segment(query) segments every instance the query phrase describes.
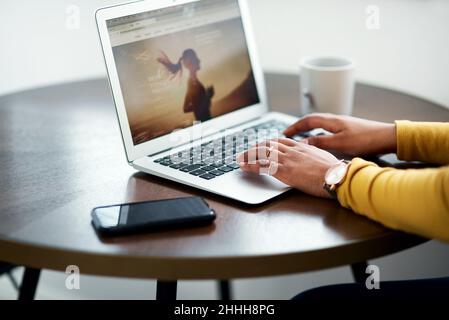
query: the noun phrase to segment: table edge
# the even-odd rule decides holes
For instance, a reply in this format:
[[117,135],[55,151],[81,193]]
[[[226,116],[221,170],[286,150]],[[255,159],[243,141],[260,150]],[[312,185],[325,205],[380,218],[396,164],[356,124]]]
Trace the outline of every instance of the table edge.
[[413,235],[391,230],[387,230],[380,235],[366,239],[350,241],[339,246],[320,248],[315,250],[277,254],[219,257],[186,257],[136,256],[111,253],[100,253],[65,249],[20,242],[9,239],[0,240],[0,260],[17,265],[22,265],[40,269],[49,269],[64,272],[69,265],[75,265],[79,267],[81,274],[87,274],[120,277],[141,278],[149,278],[166,280],[183,279],[220,279],[243,278],[280,275],[311,271],[345,265],[376,258],[401,251],[423,243],[430,240]]

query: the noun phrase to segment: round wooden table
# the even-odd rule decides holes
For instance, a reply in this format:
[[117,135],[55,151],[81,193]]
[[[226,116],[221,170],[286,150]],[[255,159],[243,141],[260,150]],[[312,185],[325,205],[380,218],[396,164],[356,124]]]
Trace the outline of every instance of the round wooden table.
[[[0,97],[0,261],[26,266],[21,295],[25,298],[33,297],[40,269],[66,270],[67,265],[77,265],[84,274],[161,279],[159,298],[173,294],[173,281],[179,279],[226,279],[287,274],[358,263],[402,250],[421,243],[424,239],[387,229],[378,224],[341,207],[334,201],[315,198],[293,190],[263,205],[250,206],[179,184],[134,171],[126,162],[113,104],[106,79],[96,79],[25,91]],[[95,206],[145,200],[179,197],[190,195],[203,196],[217,212],[215,225],[200,228],[144,234],[117,238],[99,238],[91,225],[90,211]],[[354,115],[367,118],[388,121],[397,119],[449,121],[449,111],[427,101],[393,91],[359,84],[356,90]],[[293,114],[299,109],[297,77],[290,75],[266,74],[271,109]]]

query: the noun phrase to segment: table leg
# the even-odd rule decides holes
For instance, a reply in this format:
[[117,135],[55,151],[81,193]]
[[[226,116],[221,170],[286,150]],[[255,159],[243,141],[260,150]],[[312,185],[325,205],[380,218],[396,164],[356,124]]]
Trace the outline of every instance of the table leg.
[[354,279],[356,283],[361,283],[362,285],[365,281],[367,276],[366,271],[368,264],[366,261],[362,261],[362,262],[355,263],[351,265],[351,268]]
[[8,263],[2,262],[0,262],[0,276],[3,276],[1,275],[6,274],[14,288],[18,291],[19,290],[19,286],[14,277],[12,273],[13,269],[17,268],[17,266]]
[[161,301],[172,301],[176,300],[177,292],[177,281],[164,281],[158,280],[157,282],[156,295],[156,300]]
[[222,280],[220,281],[219,282],[219,294],[220,300],[227,301],[232,299],[231,285],[229,281],[230,280]]
[[0,276],[4,274],[5,273],[9,272],[17,266],[8,263],[2,262],[0,262]]
[[41,270],[27,267],[26,266],[22,280],[21,286],[20,287],[18,300],[33,300],[34,298],[39,279]]

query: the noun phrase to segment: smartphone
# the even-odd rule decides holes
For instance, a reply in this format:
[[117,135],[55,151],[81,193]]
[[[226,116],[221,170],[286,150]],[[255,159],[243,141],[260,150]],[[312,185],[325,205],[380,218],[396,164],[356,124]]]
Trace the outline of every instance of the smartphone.
[[437,165],[418,161],[406,161],[400,160],[398,159],[396,154],[391,153],[389,154],[382,155],[378,157],[376,162],[380,165],[386,167],[393,167],[399,169],[404,169],[415,168],[417,169],[422,168],[437,167]]
[[198,197],[181,198],[141,202],[97,207],[92,210],[92,223],[95,229],[103,235],[113,235],[137,233],[139,232],[164,230],[174,228],[181,228],[207,225],[213,222],[216,218],[216,214],[202,198]]

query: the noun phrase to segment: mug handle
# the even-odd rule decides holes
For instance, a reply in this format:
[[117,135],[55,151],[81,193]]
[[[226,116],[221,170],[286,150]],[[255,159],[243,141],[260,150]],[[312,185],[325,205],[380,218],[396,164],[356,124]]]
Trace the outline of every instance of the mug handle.
[[314,108],[315,107],[313,95],[306,89],[304,91],[303,89],[303,94],[305,98],[309,101],[310,107]]

